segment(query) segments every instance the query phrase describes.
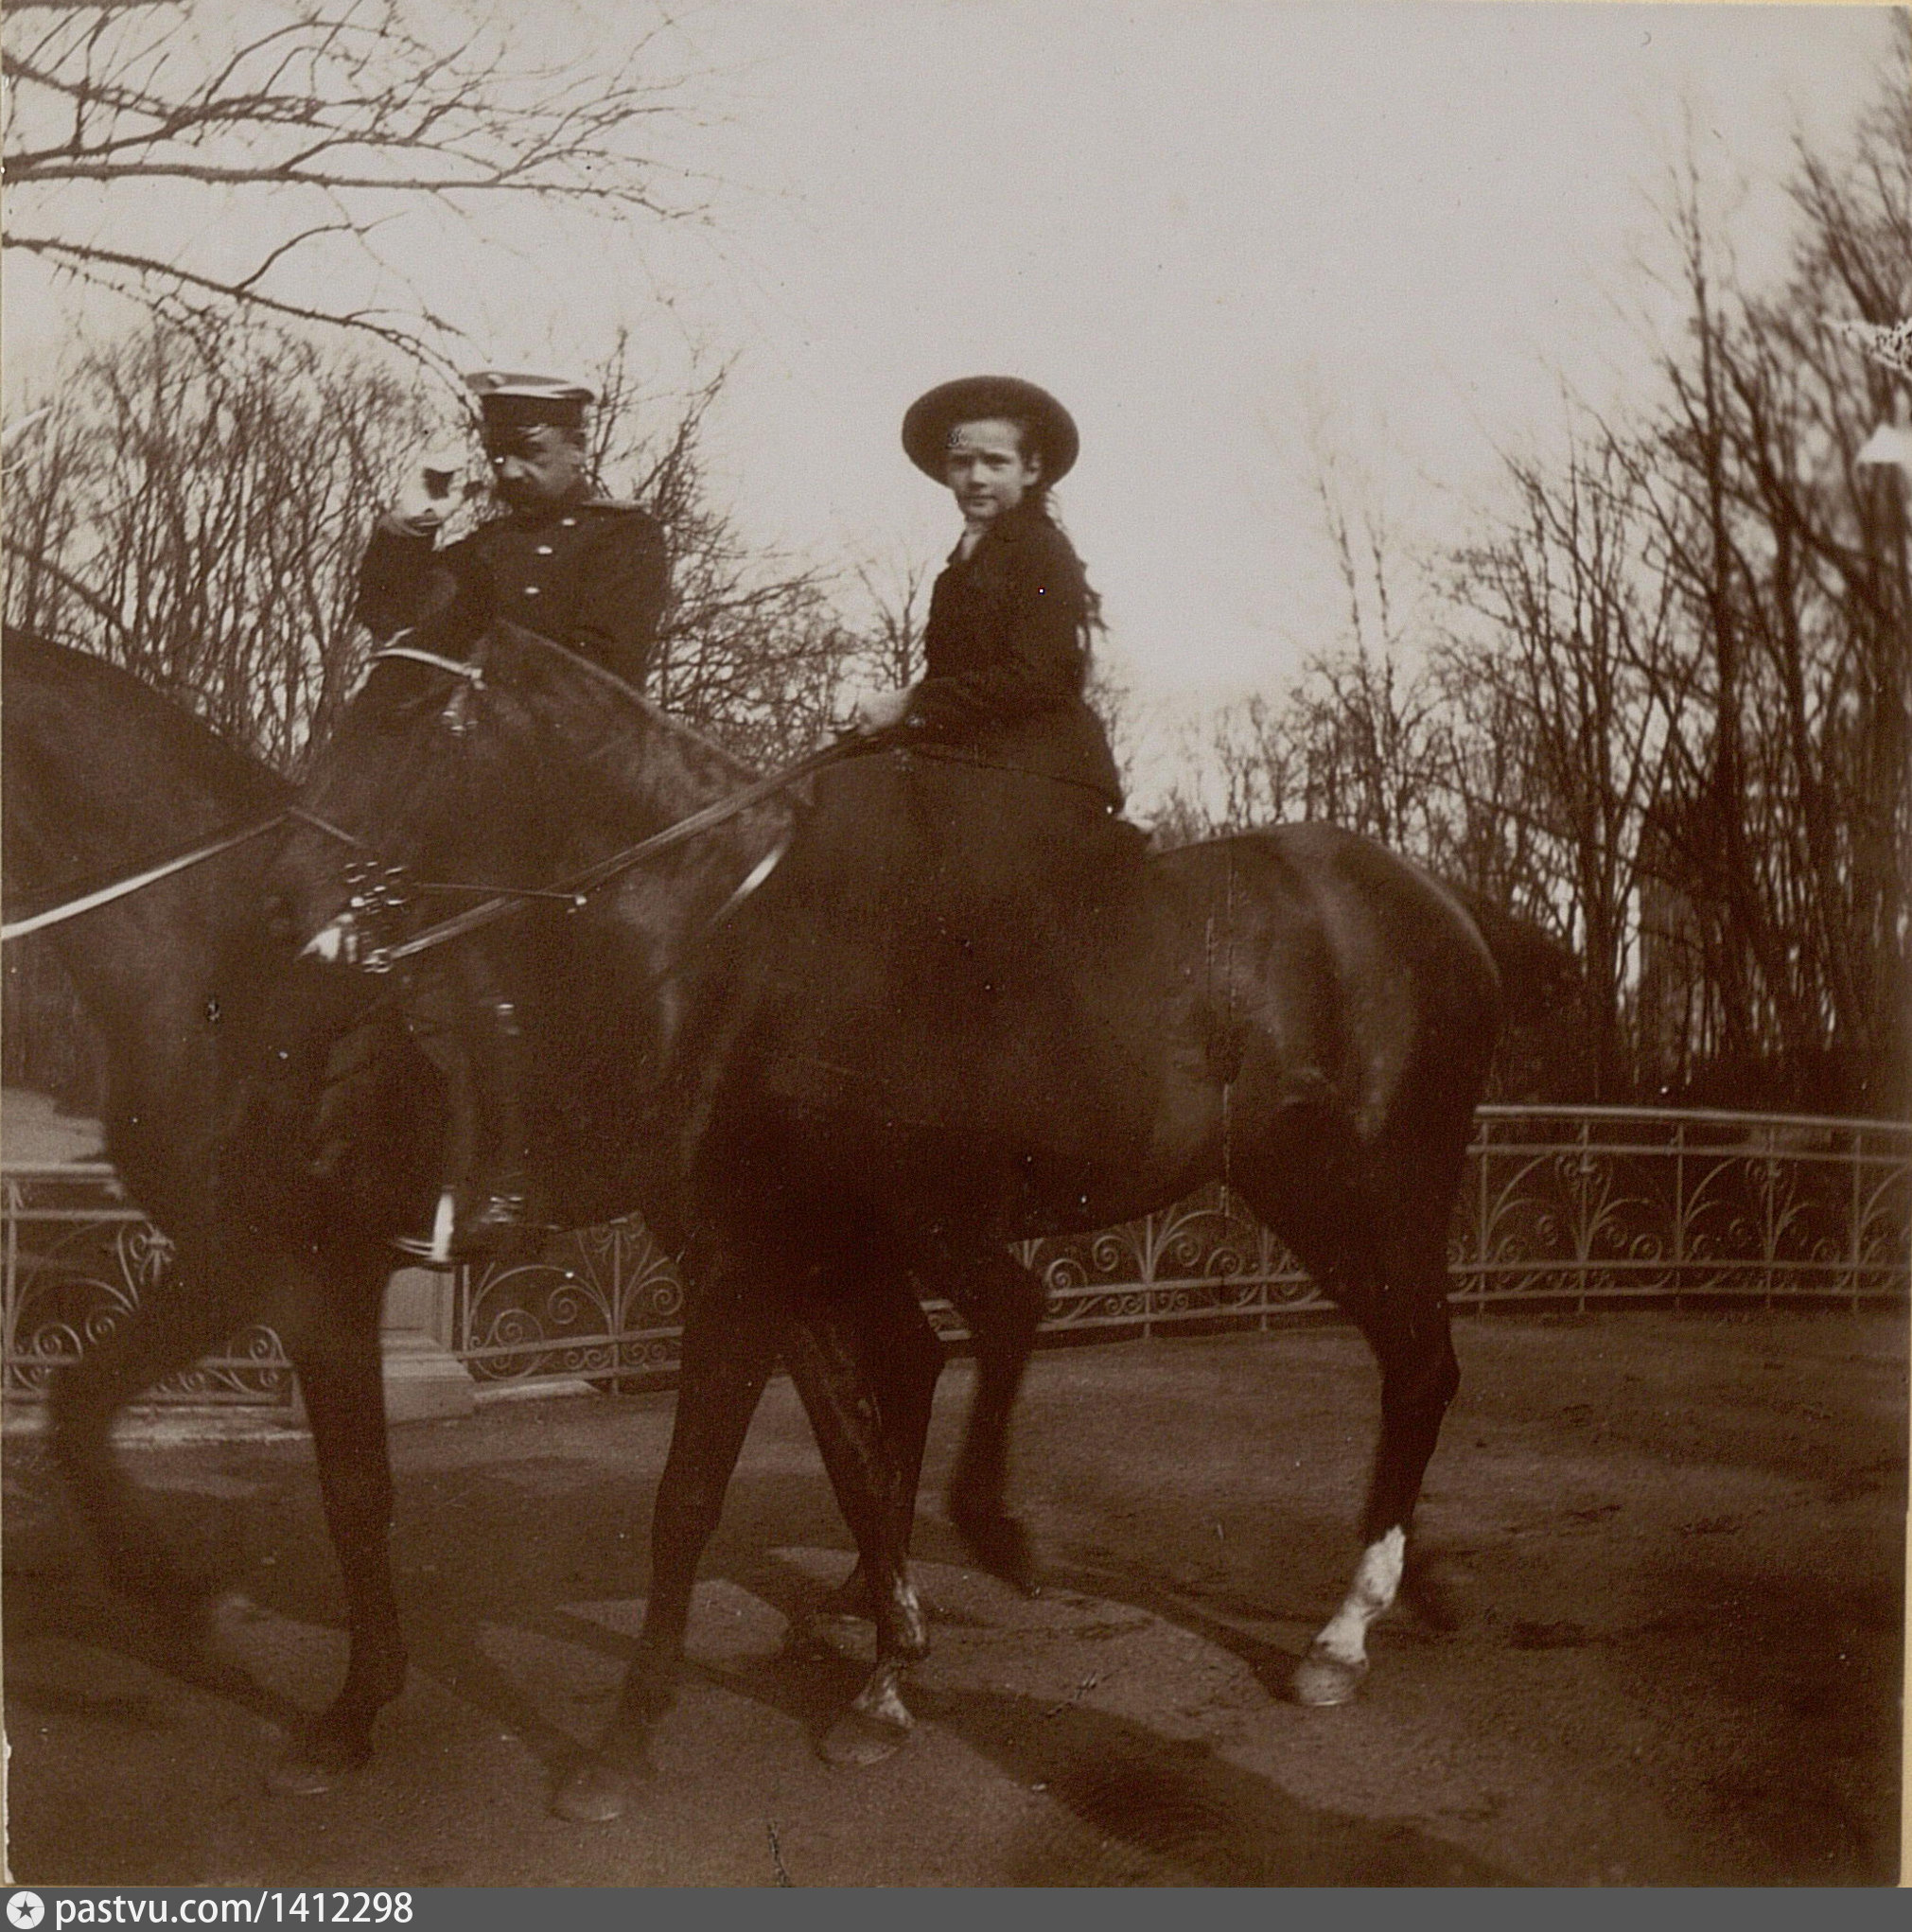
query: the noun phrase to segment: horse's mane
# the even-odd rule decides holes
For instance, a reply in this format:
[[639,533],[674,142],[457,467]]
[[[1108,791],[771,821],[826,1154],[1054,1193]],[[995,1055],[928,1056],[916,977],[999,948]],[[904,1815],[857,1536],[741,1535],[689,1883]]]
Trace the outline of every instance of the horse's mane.
[[0,651],[4,755],[0,762],[8,810],[7,869],[9,888],[41,891],[98,882],[101,869],[112,874],[175,852],[183,842],[273,816],[291,794],[287,781],[161,693],[113,663],[29,632],[7,631]]
[[595,811],[605,820],[675,817],[746,782],[753,774],[745,762],[662,711],[640,692],[569,649],[501,621],[474,641],[414,633],[405,644],[477,667],[480,681],[467,686],[453,672],[397,654],[377,661],[314,760],[302,799],[326,819],[384,849],[459,852],[500,860],[508,871],[549,864],[552,841],[565,839]]
[[493,624],[494,635],[519,652],[546,652],[575,675],[613,694],[619,703],[635,709],[660,737],[740,784],[758,775],[749,764],[692,725],[671,715],[640,690],[609,669],[504,620]]
[[275,810],[290,795],[291,784],[258,758],[237,746],[172,699],[117,665],[33,633],[13,629],[0,641],[0,682],[14,746],[29,724],[43,746],[59,738],[75,778],[89,772],[94,791],[116,792],[124,782],[128,803],[149,815],[158,812],[209,805],[223,814]]

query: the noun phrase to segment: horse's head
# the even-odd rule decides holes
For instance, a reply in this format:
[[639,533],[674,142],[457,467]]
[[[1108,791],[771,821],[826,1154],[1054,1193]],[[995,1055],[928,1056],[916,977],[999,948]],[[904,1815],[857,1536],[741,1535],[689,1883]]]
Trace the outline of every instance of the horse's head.
[[326,957],[350,941],[338,918],[354,904],[360,922],[383,905],[415,925],[455,913],[492,891],[549,887],[607,851],[634,841],[743,781],[736,762],[670,723],[636,692],[560,645],[505,623],[489,625],[460,659],[434,651],[435,633],[416,633],[381,654],[310,771],[274,880],[281,914]]

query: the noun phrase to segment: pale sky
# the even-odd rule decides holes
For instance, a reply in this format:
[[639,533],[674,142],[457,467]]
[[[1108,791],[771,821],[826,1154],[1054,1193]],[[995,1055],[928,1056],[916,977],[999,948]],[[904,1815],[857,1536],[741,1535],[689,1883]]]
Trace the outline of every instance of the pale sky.
[[[1648,198],[1663,189],[1690,119],[1700,162],[1723,188],[1743,175],[1756,189],[1733,219],[1745,260],[1773,256],[1794,129],[1835,136],[1874,91],[1889,39],[1881,9],[1291,3],[1235,0],[723,0],[687,17],[672,42],[704,124],[656,127],[660,149],[708,176],[709,222],[678,229],[522,216],[506,229],[420,239],[413,272],[422,290],[464,327],[461,360],[591,364],[621,318],[633,324],[663,386],[682,379],[693,347],[736,366],[710,448],[746,535],[830,563],[883,550],[939,558],[956,534],[949,500],[906,465],[896,438],[903,407],[932,382],[981,370],[1021,374],[1052,388],[1079,418],[1084,453],[1060,501],[1106,606],[1117,666],[1163,715],[1280,683],[1340,631],[1341,601],[1311,486],[1324,449],[1384,506],[1407,544],[1451,538],[1493,483],[1496,450],[1556,432],[1558,375],[1603,406],[1640,390],[1644,352],[1633,325],[1659,242]],[[73,321],[76,302],[14,272],[8,289],[9,348],[27,372]],[[524,0],[515,9],[569,45],[630,32],[616,0]],[[216,22],[222,0],[196,0],[196,19]]]

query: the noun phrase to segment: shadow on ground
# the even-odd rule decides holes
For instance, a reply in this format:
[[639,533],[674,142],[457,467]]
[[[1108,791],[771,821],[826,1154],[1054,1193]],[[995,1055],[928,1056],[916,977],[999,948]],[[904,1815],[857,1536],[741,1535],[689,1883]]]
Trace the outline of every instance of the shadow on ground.
[[[1079,1350],[1038,1358],[1020,1431],[1018,1482],[1052,1585],[1035,1607],[964,1571],[948,1527],[927,1517],[918,1545],[944,1615],[913,1692],[919,1735],[890,1765],[845,1775],[817,1763],[813,1743],[859,1681],[857,1639],[792,1643],[848,1549],[793,1395],[780,1383],[765,1401],[706,1569],[685,1685],[636,1816],[595,1833],[547,1818],[545,1797],[609,1708],[641,1602],[647,1510],[671,1416],[660,1396],[514,1406],[399,1432],[396,1557],[415,1665],[365,1774],[309,1803],[263,1800],[261,1778],[296,1713],[321,1705],[343,1665],[339,1597],[306,1445],[282,1441],[136,1450],[130,1459],[167,1532],[256,1606],[229,1629],[250,1682],[200,1676],[105,1592],[35,1441],[7,1443],[6,1627],[11,1871],[45,1883],[1339,1885],[1888,1883],[1896,1861],[1903,1551],[1904,1326],[1891,1318],[1640,1316],[1463,1325],[1464,1389],[1430,1479],[1426,1535],[1458,1554],[1474,1614],[1451,1633],[1401,1613],[1377,1632],[1375,1670],[1353,1706],[1312,1712],[1280,1701],[1289,1669],[1344,1587],[1376,1411],[1372,1371],[1355,1337],[1332,1330]],[[931,1483],[949,1466],[969,1379],[962,1363],[944,1379],[930,1451]]]

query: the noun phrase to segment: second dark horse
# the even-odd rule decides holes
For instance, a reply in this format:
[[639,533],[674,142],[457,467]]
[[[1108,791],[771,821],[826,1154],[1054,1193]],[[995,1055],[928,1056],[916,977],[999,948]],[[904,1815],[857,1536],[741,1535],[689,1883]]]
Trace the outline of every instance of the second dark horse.
[[[936,1038],[830,1039],[841,990],[805,973],[845,970],[776,885],[712,926],[733,889],[788,828],[787,814],[766,807],[620,879],[578,912],[534,911],[473,938],[521,998],[535,1075],[528,1100],[542,1181],[564,1221],[637,1209],[685,1256],[690,1288],[675,1431],[654,1514],[651,1588],[635,1660],[607,1733],[558,1795],[565,1816],[615,1817],[674,1691],[694,1578],[753,1410],[781,1352],[792,1361],[853,1535],[878,1632],[878,1666],[834,1741],[844,1757],[881,1756],[909,1727],[900,1679],[927,1640],[905,1555],[939,1349],[910,1288],[952,1290],[979,1316],[979,1408],[952,1497],[952,1515],[985,1558],[1014,1573],[1021,1558],[1003,1498],[1008,1415],[1043,1302],[1041,1288],[1009,1255],[1012,1239],[1114,1225],[1224,1178],[1294,1250],[1368,1338],[1382,1373],[1382,1427],[1354,1583],[1295,1675],[1303,1702],[1341,1701],[1366,1669],[1365,1632],[1400,1589],[1412,1511],[1458,1374],[1449,1335],[1446,1243],[1467,1140],[1497,1029],[1497,970],[1475,924],[1446,890],[1369,841],[1321,825],[1286,826],[1153,857],[1116,927],[1132,942],[1073,977],[1074,1004],[1027,1024],[1057,1029],[1019,1049],[1033,1069],[1076,1055],[1037,1095],[977,1069],[955,1118],[896,1117],[857,1083],[872,1063],[935,1064]],[[314,815],[419,875],[505,887],[547,887],[740,787],[737,765],[593,668],[525,633],[495,626],[464,669],[396,660],[377,667],[303,795]],[[300,932],[323,932],[347,896],[337,838],[307,830],[281,853],[276,889]],[[906,806],[935,815],[971,809],[973,774],[899,753],[885,758]],[[1292,1105],[1290,1041],[1299,1010],[1331,1049],[1320,1105]],[[282,1058],[310,1065],[325,1001]],[[847,1074],[793,1090],[791,1065]],[[809,832],[799,823],[788,868],[801,880]]]

